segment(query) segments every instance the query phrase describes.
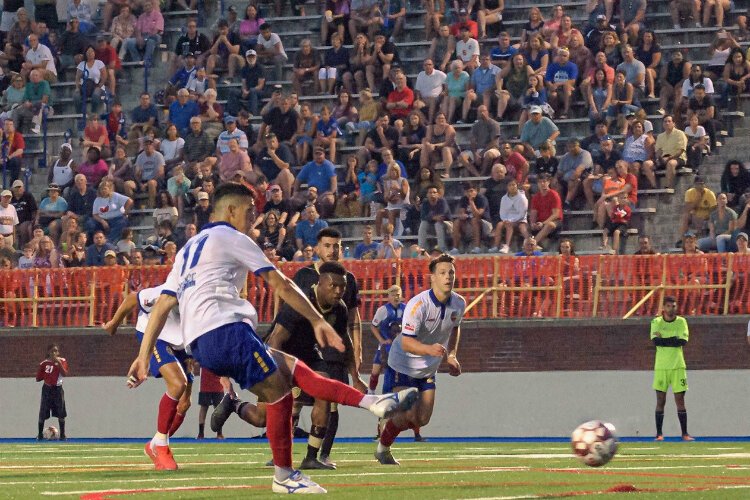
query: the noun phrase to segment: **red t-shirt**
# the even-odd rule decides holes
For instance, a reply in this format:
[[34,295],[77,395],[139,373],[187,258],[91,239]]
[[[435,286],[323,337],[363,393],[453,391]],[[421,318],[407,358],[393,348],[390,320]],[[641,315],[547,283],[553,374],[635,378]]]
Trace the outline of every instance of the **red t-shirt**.
[[611,221],[616,224],[628,224],[631,218],[632,212],[631,208],[627,205],[623,205],[619,207],[614,207],[611,216]]
[[118,115],[113,112],[110,112],[107,117],[106,127],[108,134],[113,136],[117,135],[120,131],[120,119],[123,115],[123,111]]
[[504,160],[500,159],[502,163],[506,168],[507,174],[514,177],[518,183],[523,183],[524,179],[524,166],[527,162],[523,155],[517,152],[513,152]]
[[62,376],[67,374],[68,370],[68,365],[66,359],[61,357],[57,357],[60,363],[59,367],[53,360],[47,359],[43,360],[39,365],[36,377],[36,381],[44,381],[44,385],[55,386],[62,385],[63,378]]
[[628,173],[625,179],[625,183],[631,186],[632,188],[628,195],[628,200],[633,204],[631,205],[636,206],[638,202],[638,180],[636,176],[630,173]]
[[88,140],[94,142],[98,142],[103,136],[104,140],[103,145],[108,145],[110,144],[108,135],[106,127],[101,124],[97,127],[86,126],[84,130],[84,137]]
[[402,91],[395,89],[388,94],[387,101],[389,103],[394,103],[403,101],[407,101],[408,107],[406,108],[394,108],[390,110],[391,114],[392,115],[399,118],[406,118],[413,109],[414,94],[412,90],[405,86]]
[[[9,144],[8,155],[9,155],[20,149],[21,150],[25,149],[25,142],[22,134],[17,131],[14,132],[12,137],[6,135]],[[23,155],[20,156],[23,157]]]
[[563,217],[561,199],[558,193],[550,188],[545,196],[540,192],[536,193],[532,198],[531,203],[531,209],[537,211],[537,222],[542,222],[548,219],[552,214],[553,209],[557,207],[559,214],[558,221],[562,221]]
[[478,25],[476,21],[468,20],[464,23],[457,22],[451,26],[451,34],[458,39],[461,35],[461,27],[465,25],[469,27],[469,31],[473,39],[478,39]]
[[220,377],[215,374],[209,370],[205,368],[201,367],[200,374],[200,392],[223,392],[223,387],[220,382]]
[[103,49],[95,49],[96,59],[100,60],[108,67],[114,63],[114,69],[118,70],[122,68],[121,62],[119,58],[116,50],[110,45],[106,45]]

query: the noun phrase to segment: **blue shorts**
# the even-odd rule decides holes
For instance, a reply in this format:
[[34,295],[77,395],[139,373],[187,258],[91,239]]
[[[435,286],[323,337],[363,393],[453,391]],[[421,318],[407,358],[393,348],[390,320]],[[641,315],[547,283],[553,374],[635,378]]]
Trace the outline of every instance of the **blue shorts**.
[[[188,361],[193,358],[183,350],[173,349],[171,345],[158,338],[154,347],[149,366],[151,375],[155,378],[161,378],[160,368],[171,363],[179,363],[182,367],[186,375],[188,383],[192,384],[194,377],[192,373]],[[140,344],[142,342],[144,334],[136,330],[136,335]]]
[[385,359],[387,359],[387,355],[389,352],[391,345],[391,344],[380,345],[379,347],[376,351],[375,356],[374,354],[373,364],[378,365],[384,364],[383,363],[383,358],[381,354],[384,349],[386,354]]
[[383,393],[393,392],[393,389],[397,387],[417,388],[419,392],[424,392],[436,389],[435,375],[425,378],[414,378],[398,372],[389,366],[386,369],[384,376]]
[[277,370],[277,366],[268,347],[261,340],[249,324],[241,322],[236,322],[221,326],[204,334],[190,344],[193,357],[204,367],[210,370],[219,376],[231,377],[244,389],[249,389],[269,377]]

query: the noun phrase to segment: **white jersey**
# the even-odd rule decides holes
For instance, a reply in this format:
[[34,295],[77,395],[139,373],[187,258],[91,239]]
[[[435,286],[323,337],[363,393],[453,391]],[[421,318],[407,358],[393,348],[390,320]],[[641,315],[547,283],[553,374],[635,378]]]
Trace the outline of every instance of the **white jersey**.
[[402,345],[403,336],[415,337],[420,342],[428,345],[438,343],[448,348],[448,342],[453,330],[460,325],[466,305],[465,299],[453,291],[447,303],[440,303],[431,289],[417,294],[407,303],[404,315],[401,334],[393,341],[388,358],[388,365],[396,371],[414,378],[425,378],[434,376],[438,369],[443,357],[410,354],[404,351]]
[[[152,308],[163,291],[164,284],[159,286],[145,289],[138,292],[137,296],[139,311],[136,326],[138,332],[144,333],[149,320]],[[173,308],[168,315],[167,320],[158,338],[159,339],[177,348],[183,348],[182,332],[181,330],[179,314],[176,308]]]
[[175,262],[161,293],[175,296],[179,303],[183,339],[186,346],[202,335],[224,325],[239,322],[250,323],[255,329],[257,322],[257,312],[250,302],[239,295],[246,283],[248,269],[256,274],[276,269],[255,242],[226,222],[217,222],[206,225],[200,233],[190,239],[176,257]]

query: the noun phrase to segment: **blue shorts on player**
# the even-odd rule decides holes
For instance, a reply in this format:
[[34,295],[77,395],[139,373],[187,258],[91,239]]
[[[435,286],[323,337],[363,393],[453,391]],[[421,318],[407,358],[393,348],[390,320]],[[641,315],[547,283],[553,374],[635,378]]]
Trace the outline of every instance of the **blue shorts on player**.
[[238,322],[223,325],[200,336],[189,345],[193,356],[202,366],[210,370],[219,376],[231,377],[244,389],[249,389],[269,377],[277,370],[277,366],[267,345],[265,345],[248,323]]
[[[387,355],[390,350],[391,344],[381,344],[376,351],[373,360],[373,365],[380,365],[384,363],[384,360],[387,360]],[[384,358],[381,354],[384,349],[385,353]]]
[[[183,350],[173,349],[170,344],[159,339],[157,339],[153,350],[149,367],[152,376],[156,378],[161,378],[160,369],[161,367],[171,363],[179,363],[186,375],[188,383],[192,383],[194,378],[189,366],[188,362],[192,357]],[[140,344],[143,339],[143,333],[136,331],[136,335]]]
[[416,388],[420,392],[424,392],[436,389],[435,375],[425,378],[416,378],[397,372],[388,365],[384,374],[383,393],[391,393],[396,387],[403,388]]

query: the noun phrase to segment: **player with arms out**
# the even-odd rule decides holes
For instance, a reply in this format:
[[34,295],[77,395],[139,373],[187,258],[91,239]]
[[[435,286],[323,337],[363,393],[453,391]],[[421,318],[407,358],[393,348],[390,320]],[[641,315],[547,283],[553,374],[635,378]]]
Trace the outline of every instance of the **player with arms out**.
[[[390,447],[400,432],[421,427],[429,423],[434,407],[436,386],[435,381],[437,370],[448,352],[447,360],[450,376],[460,376],[461,366],[456,357],[457,339],[460,334],[460,325],[466,306],[465,298],[453,291],[455,280],[454,258],[446,253],[430,261],[431,288],[416,295],[406,305],[401,334],[392,343],[388,358],[388,365],[392,375],[394,389],[417,388],[420,398],[410,411],[394,415],[386,424],[381,434],[374,457],[383,465],[399,465],[392,455]],[[448,346],[453,335],[453,348],[449,351]]]
[[[191,404],[191,397],[193,377],[190,356],[184,351],[178,308],[173,308],[168,313],[166,321],[151,351],[149,368],[152,376],[156,378],[163,378],[166,385],[166,390],[158,405],[157,430],[151,441],[145,445],[144,452],[154,463],[156,470],[174,470],[178,468],[169,446],[169,439],[180,427]],[[138,307],[138,316],[136,324],[136,335],[142,346],[145,331],[153,307],[163,290],[164,284],[156,287],[143,289],[136,294],[129,294],[120,305],[111,319],[102,328],[109,334],[113,336],[125,318],[129,317],[134,309]]]
[[67,359],[60,357],[59,347],[55,344],[47,346],[47,358],[39,364],[36,376],[36,382],[43,381],[39,415],[37,440],[43,440],[43,430],[45,421],[52,416],[58,419],[60,435],[59,440],[66,440],[65,429],[65,419],[67,415],[63,387],[63,377],[69,375]]
[[352,387],[318,375],[303,362],[263,344],[255,332],[258,317],[254,307],[239,294],[247,281],[247,272],[251,271],[263,278],[284,302],[306,318],[311,324],[318,344],[323,347],[329,345],[343,352],[344,346],[342,340],[294,283],[275,268],[255,243],[244,234],[247,228],[248,212],[253,209],[253,196],[249,189],[239,184],[225,184],[216,189],[214,196],[213,222],[205,226],[199,234],[191,238],[178,254],[160,297],[152,310],[138,356],[130,367],[129,378],[133,386],[139,386],[146,378],[152,349],[171,309],[178,305],[183,322],[182,327],[183,340],[199,363],[220,376],[233,378],[242,388],[250,390],[266,403],[267,431],[274,462],[273,492],[286,494],[325,493],[325,489],[300,472],[292,468],[292,427],[291,418],[293,402],[291,387],[295,385],[313,397],[369,410],[378,417],[388,417],[409,409],[415,402],[416,390],[380,396],[364,395]]
[[656,426],[656,441],[664,441],[662,430],[667,391],[671,385],[674,395],[683,441],[695,441],[689,434],[687,428],[687,413],[685,405],[685,393],[688,389],[687,380],[686,365],[683,354],[683,346],[687,344],[689,336],[688,326],[685,318],[677,315],[677,301],[675,297],[667,296],[664,300],[662,315],[653,319],[651,323],[650,336],[656,348],[653,388],[655,389],[657,401],[655,414]]

